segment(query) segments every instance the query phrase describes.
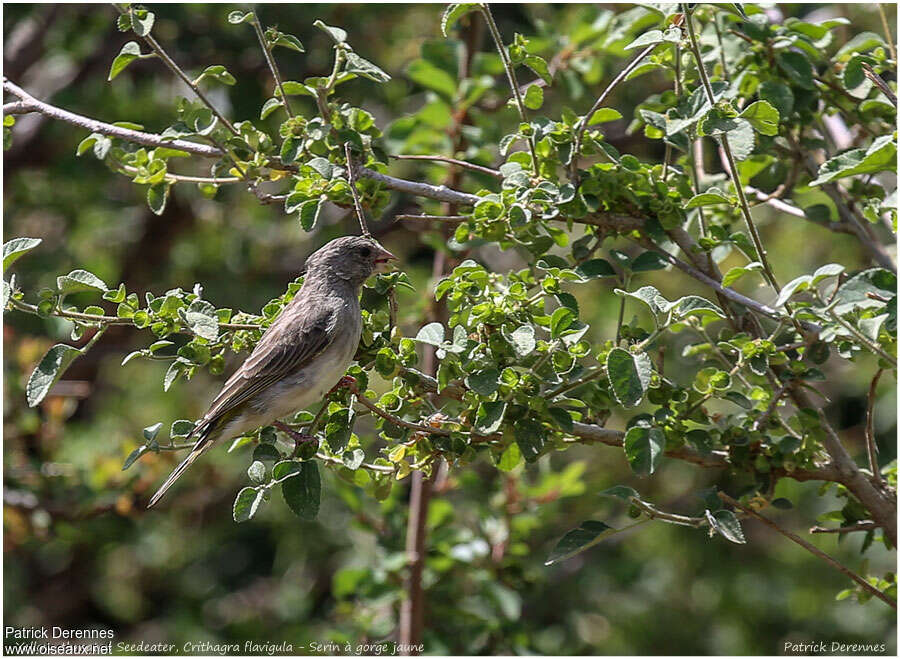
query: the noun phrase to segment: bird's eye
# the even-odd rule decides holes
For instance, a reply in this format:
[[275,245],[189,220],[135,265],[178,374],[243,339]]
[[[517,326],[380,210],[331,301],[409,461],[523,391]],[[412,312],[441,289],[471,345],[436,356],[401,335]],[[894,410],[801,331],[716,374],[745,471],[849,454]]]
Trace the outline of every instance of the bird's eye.
[[371,256],[372,252],[371,248],[367,247],[362,247],[359,251],[360,255],[362,256],[367,258],[367,257]]

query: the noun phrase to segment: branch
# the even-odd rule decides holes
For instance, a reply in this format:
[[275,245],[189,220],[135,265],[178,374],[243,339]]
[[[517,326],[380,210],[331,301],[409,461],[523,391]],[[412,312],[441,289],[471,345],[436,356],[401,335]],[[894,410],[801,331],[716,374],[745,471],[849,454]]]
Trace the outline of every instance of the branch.
[[813,534],[830,533],[828,534],[839,533],[848,533],[862,531],[870,531],[881,527],[874,522],[870,521],[865,521],[838,528],[829,528],[817,526],[810,528],[809,532]]
[[581,155],[581,151],[583,136],[590,118],[622,80],[628,76],[638,65],[658,44],[653,44],[646,48],[633,59],[610,83],[597,99],[587,114],[583,116],[575,130],[575,138],[573,142],[572,157],[570,168],[570,178],[574,179],[578,159]]
[[[114,316],[96,315],[58,309],[54,309],[49,312],[50,315],[77,322],[94,324],[102,326],[117,325],[134,326],[133,319]],[[39,315],[37,306],[10,297],[8,303],[18,310],[35,315]],[[220,323],[219,328],[233,330],[263,330],[262,326],[254,324]],[[189,330],[182,330],[178,333],[194,335]]]
[[399,221],[406,220],[429,221],[439,221],[457,224],[465,221],[469,218],[465,216],[457,215],[427,215],[401,214],[394,218]]
[[876,373],[871,382],[868,393],[868,401],[866,417],[866,425],[865,430],[867,455],[873,480],[876,486],[883,489],[885,484],[880,472],[877,456],[877,448],[874,435],[874,406],[877,386],[880,378],[884,370],[880,368]]
[[[677,258],[654,243],[646,237],[641,237],[633,240],[647,249],[657,252],[668,262],[702,283],[712,288],[720,294],[761,314],[777,320],[785,320],[786,316],[773,308],[745,296],[730,288],[724,287],[712,278]],[[804,321],[802,328],[817,335],[821,330],[818,326]]]
[[475,171],[499,179],[503,179],[503,174],[498,170],[461,160],[437,155],[389,155],[390,158],[401,160],[419,160],[441,162],[455,165]]
[[872,68],[868,63],[862,63],[862,67],[865,75],[880,89],[896,108],[897,106],[897,97],[887,84]]
[[[511,88],[515,99],[521,122],[527,124],[528,120],[523,99],[509,55],[504,45],[500,34],[489,7],[488,3],[480,3],[479,8],[487,24],[500,56]],[[538,162],[533,134],[528,136],[527,141],[532,158],[532,168],[534,172],[538,173]]]
[[719,492],[718,496],[725,502],[748,515],[757,519],[807,550],[850,578],[872,595],[879,598],[893,608],[897,610],[897,603],[881,591],[875,588],[864,579],[836,560],[823,552],[808,542],[791,532],[781,528],[773,521],[761,515],[754,510],[743,505],[723,492]]
[[453,190],[443,185],[434,185],[401,179],[372,170],[361,165],[356,172],[361,176],[377,181],[390,188],[417,196],[429,198],[458,205],[471,206],[479,202],[482,198],[476,195]]
[[98,133],[116,137],[146,146],[170,148],[205,157],[219,158],[226,155],[215,147],[179,139],[168,139],[156,134],[116,126],[67,111],[38,100],[4,77],[2,90],[21,99],[18,103],[5,104],[3,108],[4,114],[24,114],[34,112]]
[[344,146],[347,168],[349,185],[354,203],[355,210],[360,226],[363,235],[368,237],[371,236],[370,232],[366,223],[365,216],[361,204],[356,186],[356,174],[357,166],[352,156],[350,143],[346,142]]
[[283,104],[288,117],[293,117],[293,113],[289,104],[288,95],[285,93],[279,71],[272,54],[272,48],[266,43],[261,24],[255,11],[253,13],[254,17],[252,23],[270,70],[277,86],[280,91]]
[[[777,294],[781,289],[769,264],[766,252],[753,220],[730,146],[727,134],[723,133],[720,137],[722,147],[726,154],[728,162],[728,173],[736,190],[743,216],[758,256],[763,267],[763,271],[768,282]],[[705,68],[693,24],[693,10],[685,12],[685,23],[690,40],[691,50],[709,103],[711,107],[715,106],[716,101],[707,72]]]
[[[240,137],[240,134],[230,122],[212,103],[202,91],[196,83],[189,78],[186,74],[159,44],[150,33],[140,37],[151,49],[166,65],[178,77],[190,88],[201,101],[222,123],[233,135]],[[114,3],[113,6],[122,14],[130,13],[131,9],[124,9],[120,6]]]

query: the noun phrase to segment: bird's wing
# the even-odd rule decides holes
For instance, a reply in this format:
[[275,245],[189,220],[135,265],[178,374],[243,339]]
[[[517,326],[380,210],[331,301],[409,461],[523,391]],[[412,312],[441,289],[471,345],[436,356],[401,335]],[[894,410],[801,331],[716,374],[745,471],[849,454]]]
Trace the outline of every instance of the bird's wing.
[[338,315],[334,307],[325,303],[316,304],[311,299],[309,304],[302,304],[295,308],[288,307],[268,329],[249,357],[228,380],[204,417],[205,421],[212,423],[256,394],[296,371],[326,349],[335,337]]

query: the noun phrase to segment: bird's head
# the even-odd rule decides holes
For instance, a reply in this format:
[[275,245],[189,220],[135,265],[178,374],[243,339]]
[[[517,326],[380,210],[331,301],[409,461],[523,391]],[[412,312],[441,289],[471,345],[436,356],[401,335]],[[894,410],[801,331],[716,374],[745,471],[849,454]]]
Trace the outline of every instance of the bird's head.
[[383,265],[397,258],[369,236],[346,236],[331,241],[312,254],[307,261],[307,277],[322,275],[338,278],[347,281],[352,285],[359,286]]

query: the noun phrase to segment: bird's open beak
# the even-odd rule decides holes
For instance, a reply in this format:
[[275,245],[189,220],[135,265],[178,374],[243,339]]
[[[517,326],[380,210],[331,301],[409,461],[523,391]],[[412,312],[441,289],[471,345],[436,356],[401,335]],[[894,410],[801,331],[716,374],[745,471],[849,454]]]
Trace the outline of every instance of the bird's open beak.
[[392,261],[396,261],[397,257],[382,247],[379,247],[376,254],[375,262],[377,271],[384,272],[388,270],[389,268],[388,264]]

